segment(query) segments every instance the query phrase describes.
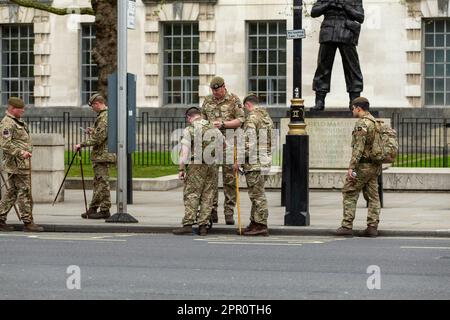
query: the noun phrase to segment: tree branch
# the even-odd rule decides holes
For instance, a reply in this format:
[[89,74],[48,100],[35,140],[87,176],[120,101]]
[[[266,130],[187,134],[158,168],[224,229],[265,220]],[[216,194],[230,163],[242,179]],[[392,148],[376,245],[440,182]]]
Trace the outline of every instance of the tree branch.
[[35,0],[10,0],[10,2],[14,3],[20,6],[25,7],[37,9],[51,13],[59,15],[77,14],[84,15],[96,15],[93,9],[89,7],[77,8],[56,8],[46,4],[39,2]]

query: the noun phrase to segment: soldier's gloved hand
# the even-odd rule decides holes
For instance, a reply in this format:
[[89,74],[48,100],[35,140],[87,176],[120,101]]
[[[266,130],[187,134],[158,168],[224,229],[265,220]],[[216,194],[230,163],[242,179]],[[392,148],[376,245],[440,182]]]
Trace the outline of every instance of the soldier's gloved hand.
[[185,178],[185,171],[180,171],[178,176],[180,180],[184,180]]
[[26,151],[22,151],[21,153],[23,158],[26,159],[28,159],[32,157],[32,154],[30,152]]

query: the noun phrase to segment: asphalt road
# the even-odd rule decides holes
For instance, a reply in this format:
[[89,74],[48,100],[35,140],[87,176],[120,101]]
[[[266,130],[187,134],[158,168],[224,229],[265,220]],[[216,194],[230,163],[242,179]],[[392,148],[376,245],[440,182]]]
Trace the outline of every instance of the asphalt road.
[[350,238],[283,236],[252,238],[233,236],[176,236],[165,234],[93,234],[59,233],[26,234],[19,232],[9,233],[0,233],[0,299],[216,299],[432,299],[450,299],[450,239],[440,238]]

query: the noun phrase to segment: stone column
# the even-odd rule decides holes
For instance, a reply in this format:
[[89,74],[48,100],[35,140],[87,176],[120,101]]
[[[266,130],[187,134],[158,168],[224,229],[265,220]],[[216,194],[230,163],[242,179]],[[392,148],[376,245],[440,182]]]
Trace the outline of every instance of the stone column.
[[34,21],[35,45],[34,43],[35,66],[34,70],[35,76],[35,85],[34,89],[35,103],[35,107],[43,107],[47,106],[50,98],[50,84],[49,82],[51,73],[49,60],[51,52],[51,45],[49,40],[51,27],[50,24],[49,13],[39,10],[35,10]]
[[422,91],[421,86],[422,73],[421,66],[422,52],[421,36],[422,38],[421,19],[416,18],[420,16],[420,1],[409,1],[406,3],[408,16],[405,20],[405,26],[407,38],[406,54],[407,62],[406,76],[407,84],[405,90],[405,95],[409,103],[410,107],[421,107],[422,103],[421,96]]
[[200,13],[198,18],[199,22],[199,31],[200,35],[199,44],[199,90],[200,106],[206,96],[207,97],[210,93],[209,83],[216,74],[216,69],[215,58],[216,50],[215,33],[216,29],[215,18],[215,8],[214,4],[208,3],[201,3],[199,9]]
[[[61,134],[31,134],[31,139],[33,148],[32,165],[32,187],[33,201],[36,203],[52,203],[64,176],[64,140]],[[64,187],[59,194],[58,201],[64,201]]]

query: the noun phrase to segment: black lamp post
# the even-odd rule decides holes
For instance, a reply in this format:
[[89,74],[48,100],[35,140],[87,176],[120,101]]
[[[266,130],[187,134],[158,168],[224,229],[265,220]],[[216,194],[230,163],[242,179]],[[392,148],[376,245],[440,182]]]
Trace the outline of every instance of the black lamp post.
[[[287,171],[283,173],[285,180],[284,199],[286,207],[285,217],[284,221],[285,225],[298,226],[306,226],[310,224],[309,205],[309,138],[306,132],[306,125],[304,119],[304,100],[302,99],[301,80],[302,73],[301,58],[301,53],[302,49],[301,38],[297,38],[293,40],[293,97],[291,100],[289,129],[286,139],[286,144],[283,150],[283,159],[284,163],[283,168]],[[302,29],[302,0],[294,0],[293,19],[294,29],[298,30]]]

